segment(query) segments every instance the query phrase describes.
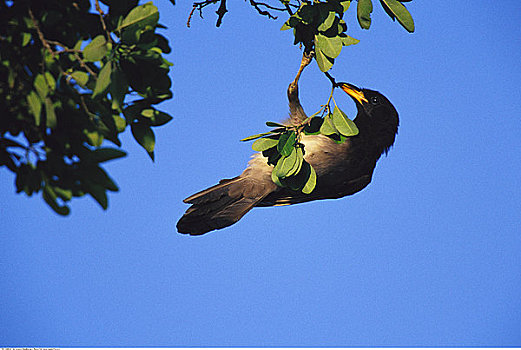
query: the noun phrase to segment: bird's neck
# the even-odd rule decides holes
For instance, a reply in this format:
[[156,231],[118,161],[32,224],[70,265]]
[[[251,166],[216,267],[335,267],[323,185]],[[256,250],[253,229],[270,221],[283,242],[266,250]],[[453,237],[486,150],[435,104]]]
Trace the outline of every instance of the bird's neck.
[[392,126],[392,125],[376,123],[365,118],[355,118],[354,122],[357,126],[359,130],[359,136],[367,146],[368,145],[375,157],[379,158],[383,153],[387,153],[394,143],[397,130],[397,126]]

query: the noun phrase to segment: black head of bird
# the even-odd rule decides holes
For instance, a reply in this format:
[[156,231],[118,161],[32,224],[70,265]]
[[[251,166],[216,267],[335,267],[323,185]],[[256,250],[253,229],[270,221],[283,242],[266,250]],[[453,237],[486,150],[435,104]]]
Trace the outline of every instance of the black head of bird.
[[349,83],[339,83],[340,88],[348,94],[355,102],[358,113],[354,120],[357,127],[367,133],[377,144],[380,155],[385,151],[386,155],[390,148],[394,143],[396,135],[398,131],[399,121],[398,113],[390,101],[380,92],[368,89],[361,89]]
[[[397,111],[388,99],[379,92],[367,89],[361,89],[349,83],[336,84],[355,101],[358,113],[354,121],[359,130],[359,134],[348,138],[344,143],[337,143],[325,135],[303,135],[300,141],[304,145],[305,153],[304,159],[315,169],[317,177],[315,189],[309,194],[277,186],[271,179],[272,165],[268,165],[267,160],[261,153],[255,154],[242,174],[234,178],[221,180],[218,184],[186,198],[184,202],[192,205],[177,223],[178,232],[198,235],[232,225],[254,207],[276,206],[300,203],[316,200],[340,198],[360,191],[370,183],[378,159],[394,144],[399,122]],[[299,109],[290,108],[291,111]]]

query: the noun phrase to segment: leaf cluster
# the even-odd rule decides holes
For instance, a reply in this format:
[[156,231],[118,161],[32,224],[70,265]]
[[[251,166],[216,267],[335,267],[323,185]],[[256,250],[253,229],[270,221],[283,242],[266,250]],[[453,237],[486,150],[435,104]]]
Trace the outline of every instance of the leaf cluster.
[[[2,0],[0,4],[0,99],[5,102],[0,106],[0,164],[16,174],[16,191],[30,195],[41,192],[43,198],[53,210],[62,215],[67,215],[70,210],[67,204],[72,198],[90,194],[105,210],[108,206],[107,191],[117,191],[118,187],[102,167],[100,163],[125,156],[119,136],[129,126],[134,137],[153,159],[155,142],[153,128],[168,123],[173,117],[156,109],[155,105],[172,97],[169,69],[171,65],[162,55],[171,51],[167,39],[157,33],[159,12],[151,2],[138,6],[137,0],[102,1],[108,12],[104,13],[98,1],[81,0],[72,2],[53,0],[43,2],[27,1],[13,2]],[[106,147],[105,142],[113,143],[113,147]]]
[[[302,135],[317,135],[321,134],[330,138],[338,143],[342,143],[349,137],[358,135],[359,131],[355,123],[335,104],[333,111],[326,105],[299,125],[285,125],[269,121],[265,125],[276,128],[268,132],[250,136],[240,141],[248,141],[255,140],[252,145],[253,150],[261,152],[269,164],[274,166],[271,175],[273,182],[281,187],[285,187],[308,194],[314,190],[317,178],[314,168],[304,159],[305,151],[305,145],[301,143]],[[322,116],[317,115],[322,112]]]
[[[294,44],[302,44],[307,52],[314,50],[317,64],[323,73],[331,69],[344,46],[356,44],[360,41],[346,34],[348,27],[346,22],[343,18],[344,14],[350,7],[351,0],[328,0],[324,1],[303,2],[295,13],[291,15],[281,28],[281,30],[293,29],[294,37]],[[400,24],[409,32],[414,32],[414,23],[411,15],[402,3],[411,0],[379,0],[385,11],[393,20],[397,19]],[[372,0],[358,0],[357,9],[357,17],[360,27],[364,29],[369,29],[371,22],[371,14],[373,10]]]

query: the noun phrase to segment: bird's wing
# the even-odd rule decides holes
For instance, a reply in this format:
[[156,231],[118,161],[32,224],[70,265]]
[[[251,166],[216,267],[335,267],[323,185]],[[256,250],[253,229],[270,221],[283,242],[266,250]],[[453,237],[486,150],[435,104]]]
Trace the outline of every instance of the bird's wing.
[[317,183],[315,189],[310,194],[306,194],[286,188],[279,188],[265,197],[257,206],[282,206],[322,199],[332,199],[339,198],[356,193],[366,187],[371,181],[375,161],[365,153],[364,140],[348,138],[344,143],[337,143],[323,135],[305,135],[302,140],[305,147],[305,159],[315,169],[317,176]]
[[299,191],[295,191],[285,188],[281,188],[277,191],[271,193],[262,200],[256,206],[260,207],[279,206],[291,205],[315,200],[326,199],[335,199],[350,195],[360,191],[368,185],[371,181],[371,175],[363,175],[363,176],[349,181],[342,185],[341,189],[337,191],[332,191],[326,192],[322,191],[318,188],[310,194],[305,194]]

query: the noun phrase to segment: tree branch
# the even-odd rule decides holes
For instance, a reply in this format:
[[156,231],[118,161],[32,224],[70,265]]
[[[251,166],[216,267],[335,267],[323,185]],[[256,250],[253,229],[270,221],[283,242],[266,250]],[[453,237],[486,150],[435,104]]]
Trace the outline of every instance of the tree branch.
[[226,7],[226,0],[221,0],[220,5],[216,13],[218,16],[216,27],[220,27],[221,23],[222,23],[222,19],[224,16],[228,11]]
[[335,81],[334,77],[331,76],[328,72],[324,72],[324,73],[328,79],[329,79],[332,84],[333,88],[339,87],[339,84]]
[[199,11],[199,14],[201,18],[203,18],[202,13],[202,9],[209,5],[214,4],[220,1],[221,0],[204,0],[206,1],[199,2],[195,2],[193,3],[193,7],[189,15],[187,22],[187,27],[190,27],[190,23],[192,16],[196,9]]
[[[268,11],[269,10],[284,12],[290,13],[288,14],[293,16],[293,12],[290,7],[298,8],[299,6],[292,4],[288,1],[283,1],[279,0],[284,6],[283,8],[274,6],[267,3],[254,0],[249,0],[249,4],[256,9],[259,14],[267,17],[270,19],[276,19],[278,18]],[[216,13],[218,17],[216,25],[218,28],[222,24],[222,20],[224,16],[228,11],[226,5],[226,0],[206,0],[199,2],[194,2],[193,7],[188,17],[187,23],[187,27],[190,27],[191,20],[194,12],[198,10],[201,18],[203,18],[202,11],[206,6],[218,3],[220,3],[219,7]]]
[[81,51],[68,48],[67,46],[57,41],[47,40],[44,36],[34,15],[30,8],[28,11],[34,26],[38,34],[39,39],[42,44],[47,51],[54,57],[61,53],[52,49],[51,45],[58,46],[62,48],[63,52],[72,53],[78,61],[81,67],[85,69],[88,73],[97,78],[97,74],[83,61],[79,54]]
[[106,34],[107,38],[112,45],[114,43],[111,37],[110,33],[107,29],[106,22],[105,24],[104,17],[105,13],[102,10],[99,3],[99,0],[96,0],[95,3],[95,7],[99,14],[99,16],[102,27]]
[[50,46],[48,42],[45,38],[33,13],[31,9],[29,7],[28,12],[29,14],[32,22],[36,30],[41,43],[51,54],[54,58],[55,54],[55,53]]
[[277,16],[273,16],[270,12],[266,10],[262,10],[260,7],[262,6],[268,9],[274,10],[277,11],[286,11],[286,8],[277,8],[265,3],[259,2],[253,0],[249,0],[251,6],[253,6],[257,11],[260,15],[266,16],[270,19],[277,19]]

